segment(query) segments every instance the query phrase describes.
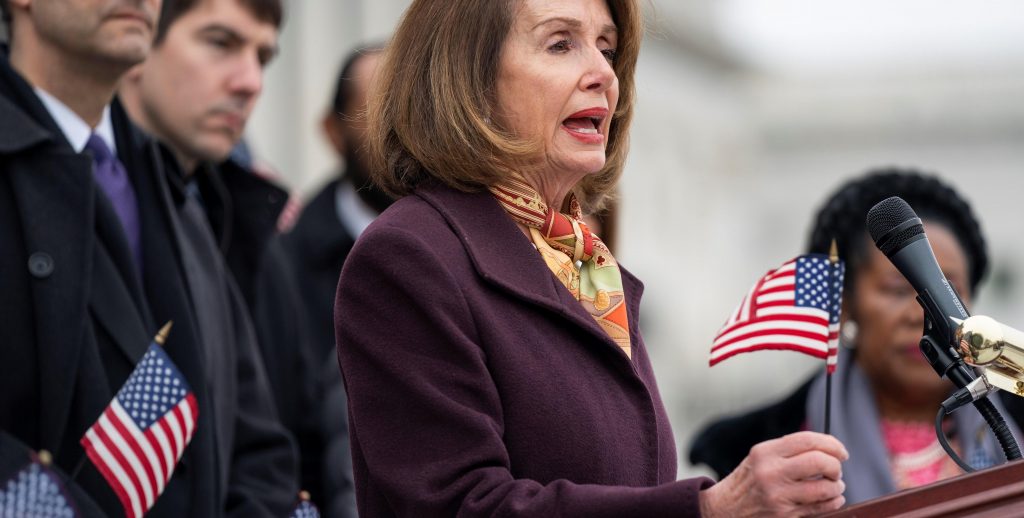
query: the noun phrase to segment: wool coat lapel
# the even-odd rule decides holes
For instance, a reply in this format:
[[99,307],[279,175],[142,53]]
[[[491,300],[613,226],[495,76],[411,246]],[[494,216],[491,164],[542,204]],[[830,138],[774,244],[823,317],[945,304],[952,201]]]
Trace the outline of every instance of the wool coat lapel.
[[[92,177],[92,162],[89,156],[73,152],[28,86],[19,79],[7,76],[6,94],[30,105],[27,112],[43,119],[41,123],[15,107],[8,98],[0,98],[0,135],[4,136],[1,153],[10,155],[7,169],[29,258],[28,267],[33,279],[31,288],[41,377],[46,381],[39,389],[48,410],[40,414],[41,443],[54,447],[62,442],[74,393],[66,388],[74,382],[80,351],[77,346],[88,329],[60,323],[89,321],[84,313],[91,312],[123,354],[127,366],[135,364],[146,346],[146,334],[126,319],[122,311],[132,308],[131,287],[118,272],[124,268],[129,257],[125,239],[110,231],[119,222],[110,205],[99,194]],[[48,148],[46,153],[30,153],[31,160],[22,162],[22,152],[35,147]]]
[[[416,194],[428,202],[443,215],[464,245],[478,274],[487,281],[511,295],[558,315],[573,325],[591,334],[603,350],[617,354],[627,364],[632,365],[628,357],[563,285],[554,277],[533,245],[489,193],[481,192],[469,195],[438,186],[425,186],[417,189]],[[634,276],[624,273],[623,282],[630,297],[627,306],[630,322],[636,322],[638,305],[643,286]],[[634,343],[640,343],[636,336],[636,325],[631,325],[631,338]]]

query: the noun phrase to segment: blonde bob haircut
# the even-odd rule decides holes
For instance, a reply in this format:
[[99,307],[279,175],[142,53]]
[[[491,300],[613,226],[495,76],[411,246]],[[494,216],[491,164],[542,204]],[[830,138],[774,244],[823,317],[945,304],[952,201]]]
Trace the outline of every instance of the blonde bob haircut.
[[[512,28],[521,0],[414,0],[402,19],[379,64],[367,113],[368,133],[367,148],[373,179],[381,188],[395,196],[404,196],[422,182],[432,179],[464,191],[476,191],[492,185],[537,160],[544,143],[511,135],[488,119],[496,104],[496,82],[504,43]],[[586,211],[596,210],[619,179],[628,149],[628,133],[634,106],[634,75],[642,34],[642,19],[637,0],[607,0],[618,34],[617,51],[613,66],[619,82],[619,97],[608,135],[605,166],[601,171],[587,176],[573,189]]]

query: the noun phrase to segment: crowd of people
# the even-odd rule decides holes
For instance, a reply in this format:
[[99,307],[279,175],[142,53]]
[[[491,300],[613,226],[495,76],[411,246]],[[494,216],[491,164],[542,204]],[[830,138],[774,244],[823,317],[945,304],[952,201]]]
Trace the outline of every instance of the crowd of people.
[[[237,152],[278,46],[285,5],[278,0],[0,0],[7,36],[0,63],[0,315],[6,336],[0,349],[0,511],[8,511],[4,482],[45,451],[77,513],[86,516],[286,516],[308,497],[324,516],[786,516],[814,514],[958,474],[931,436],[931,417],[953,387],[930,371],[914,348],[924,321],[908,284],[867,239],[863,215],[880,199],[899,194],[919,210],[946,275],[968,302],[989,266],[982,230],[964,197],[936,177],[906,170],[878,171],[844,185],[818,213],[808,249],[823,252],[835,236],[846,260],[844,345],[833,434],[819,434],[821,378],[816,376],[779,404],[711,424],[689,449],[691,462],[709,464],[722,478],[678,480],[676,446],[639,325],[640,281],[615,260],[614,193],[623,172],[636,94],[634,75],[644,29],[637,0],[414,0],[388,43],[358,47],[342,63],[322,130],[345,167],[306,202],[293,226],[281,231],[290,193]],[[93,455],[82,438],[117,400],[160,328],[174,325],[158,342],[190,389],[197,409],[180,458],[169,462],[101,435],[105,450]],[[978,417],[962,412],[948,422],[955,445],[978,468],[1004,461]],[[1005,402],[1014,418],[1024,416],[1016,402]]]

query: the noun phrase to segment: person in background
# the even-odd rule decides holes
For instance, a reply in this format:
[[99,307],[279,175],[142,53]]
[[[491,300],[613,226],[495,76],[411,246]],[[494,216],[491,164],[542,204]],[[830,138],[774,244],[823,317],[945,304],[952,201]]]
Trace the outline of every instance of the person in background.
[[641,283],[617,263],[605,245],[581,222],[582,212],[597,209],[622,172],[634,99],[634,76],[642,35],[641,9],[637,0],[413,0],[382,57],[369,106],[369,146],[374,182],[401,198],[368,227],[349,254],[338,285],[335,319],[338,354],[347,390],[359,513],[365,518],[400,516],[795,516],[834,510],[843,503],[840,462],[846,458],[844,447],[832,437],[807,431],[757,445],[737,472],[716,484],[705,478],[676,481],[675,443],[638,324]]
[[[85,454],[79,440],[114,398],[164,322],[175,323],[164,348],[192,389],[198,405],[195,434],[162,492],[153,502],[147,516],[282,516],[289,508],[294,490],[289,478],[295,466],[288,438],[259,403],[269,398],[260,363],[244,340],[209,341],[198,319],[208,308],[198,303],[186,271],[197,261],[198,251],[190,247],[164,178],[165,151],[135,129],[113,94],[125,71],[147,58],[156,31],[161,3],[157,0],[0,0],[4,18],[10,20],[10,53],[0,58],[0,280],[4,292],[0,305],[5,338],[0,349],[0,428],[33,449],[51,451],[55,463],[110,517],[126,513],[116,493]],[[247,320],[225,321],[232,333],[245,333]]]
[[322,405],[316,378],[308,374],[320,367],[309,353],[308,336],[302,324],[303,306],[275,225],[288,197],[283,189],[228,157],[242,138],[246,123],[262,91],[264,69],[276,54],[283,7],[280,0],[167,0],[151,57],[128,74],[121,87],[121,95],[132,118],[168,146],[177,164],[168,174],[181,210],[211,251],[223,257],[252,318],[260,352],[279,419],[298,442],[301,476],[295,480],[319,504],[327,491],[321,479],[324,439],[318,424]]
[[323,130],[339,158],[343,159],[345,169],[325,185],[303,209],[294,227],[287,236],[287,244],[298,272],[300,285],[308,310],[307,320],[319,359],[334,354],[335,339],[333,325],[334,300],[339,276],[346,258],[355,241],[372,220],[391,204],[392,198],[371,183],[366,155],[365,113],[370,87],[383,47],[374,45],[357,48],[346,57],[337,78],[332,104],[322,120]]
[[311,336],[311,354],[324,362],[319,374],[324,393],[325,410],[321,415],[321,427],[327,439],[323,476],[333,490],[321,507],[326,516],[344,518],[356,516],[355,490],[352,475],[346,396],[340,372],[337,366],[333,320],[335,294],[343,264],[355,241],[370,223],[391,204],[392,199],[371,183],[365,149],[365,112],[371,84],[383,46],[365,44],[347,55],[339,72],[330,109],[321,120],[324,133],[345,165],[344,171],[327,183],[302,210],[294,226],[284,238],[307,310],[303,321]]
[[[938,377],[918,347],[925,319],[914,289],[873,243],[865,228],[866,213],[877,203],[894,195],[906,200],[924,222],[924,228],[943,273],[968,305],[975,296],[989,265],[984,235],[970,205],[960,194],[937,177],[909,169],[877,169],[842,186],[825,203],[814,220],[808,247],[810,252],[828,253],[831,240],[835,237],[840,256],[846,263],[843,297],[842,346],[834,378],[831,432],[847,446],[851,458],[842,465],[848,503],[855,503],[957,475],[961,470],[942,450],[935,433],[934,420],[938,407],[955,389],[948,380]],[[707,465],[723,477],[734,471],[753,444],[801,430],[821,430],[824,422],[824,374],[814,376],[781,402],[708,425],[691,444],[690,463]],[[981,416],[969,407],[947,416],[947,434],[962,458],[978,469],[1004,462],[1003,452]],[[1021,438],[1019,421],[1009,423],[1016,438]],[[998,398],[992,397],[998,408],[1004,408]]]

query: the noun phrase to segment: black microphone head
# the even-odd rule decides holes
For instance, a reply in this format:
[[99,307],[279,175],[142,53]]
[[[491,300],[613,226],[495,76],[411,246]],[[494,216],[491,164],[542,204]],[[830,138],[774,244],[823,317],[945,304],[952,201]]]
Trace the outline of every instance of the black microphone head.
[[888,257],[911,242],[921,238],[924,234],[922,222],[913,209],[901,197],[893,196],[878,203],[867,213],[867,228],[877,247]]

